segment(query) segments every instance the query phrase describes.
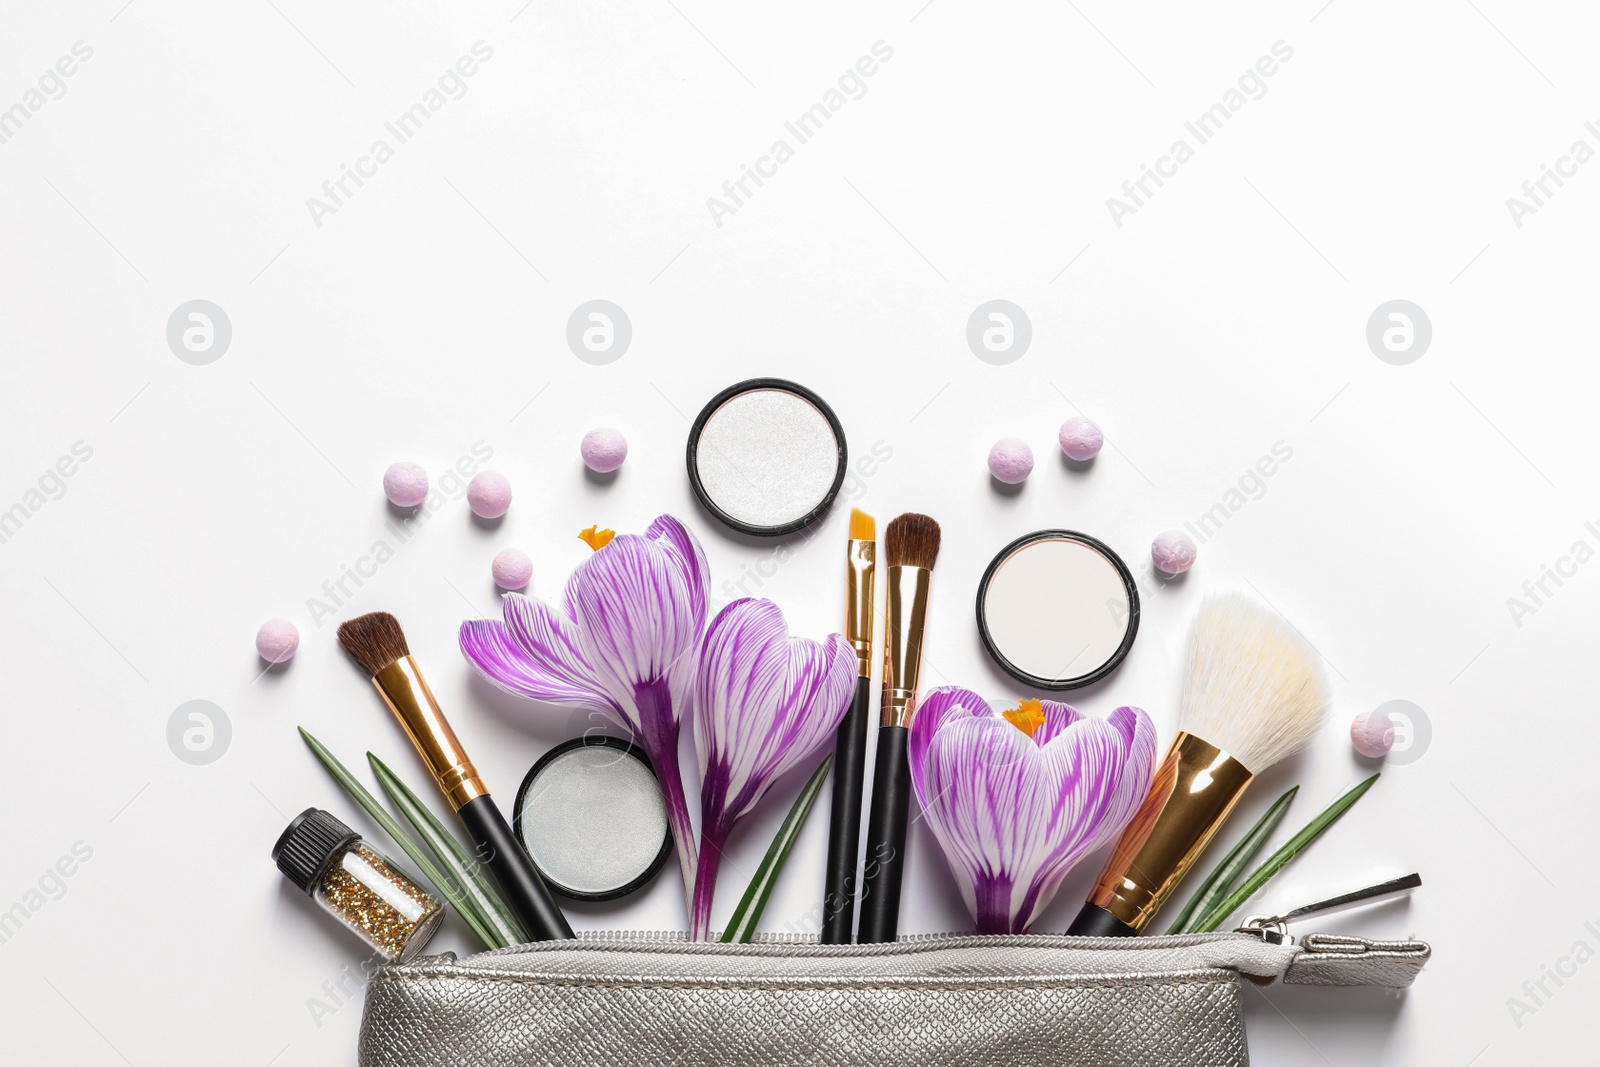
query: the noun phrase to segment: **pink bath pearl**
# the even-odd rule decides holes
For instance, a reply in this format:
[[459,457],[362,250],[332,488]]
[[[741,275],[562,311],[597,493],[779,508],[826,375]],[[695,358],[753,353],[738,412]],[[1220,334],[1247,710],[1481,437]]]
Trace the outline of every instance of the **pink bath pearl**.
[[269,620],[260,627],[255,639],[255,647],[260,657],[270,663],[276,664],[286,662],[294,656],[299,642],[298,630],[292,622],[279,618]]
[[1358,715],[1352,722],[1350,732],[1353,746],[1362,755],[1369,758],[1381,758],[1387,755],[1394,743],[1395,731],[1393,723],[1388,715],[1371,712]]
[[1030,448],[1025,442],[1015,438],[1003,438],[995,443],[988,455],[988,469],[995,478],[1006,484],[1019,484],[1027,478],[1034,466],[1034,458]]
[[467,494],[469,506],[474,514],[481,518],[492,519],[502,517],[509,508],[512,497],[511,485],[504,475],[493,471],[483,471],[476,475],[469,484]]
[[386,470],[383,480],[384,491],[388,500],[397,507],[416,507],[426,499],[429,487],[428,477],[424,469],[415,463],[403,461],[394,463]]
[[1095,457],[1102,448],[1104,439],[1101,429],[1092,421],[1081,416],[1075,416],[1066,420],[1061,426],[1058,437],[1060,447],[1069,458],[1075,461],[1086,461]]
[[607,473],[617,470],[624,462],[628,449],[626,441],[621,433],[612,428],[600,428],[590,431],[582,440],[580,448],[583,460],[588,468],[598,473]]
[[1188,536],[1177,530],[1170,530],[1161,534],[1153,541],[1151,549],[1152,560],[1157,569],[1168,575],[1175,575],[1188,571],[1197,558],[1197,546]]
[[533,568],[532,560],[524,553],[515,549],[506,549],[495,556],[492,563],[493,580],[499,588],[507,590],[525,589],[531,580]]

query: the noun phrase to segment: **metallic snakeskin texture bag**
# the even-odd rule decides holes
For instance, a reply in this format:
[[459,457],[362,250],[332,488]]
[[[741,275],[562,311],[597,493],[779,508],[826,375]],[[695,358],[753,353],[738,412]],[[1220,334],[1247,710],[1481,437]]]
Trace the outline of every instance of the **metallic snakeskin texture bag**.
[[514,947],[456,959],[451,953],[382,969],[369,984],[359,1050],[361,1067],[506,1067],[539,1064],[615,1067],[732,1064],[748,1067],[811,1064],[1164,1067],[1243,1067],[1248,1063],[1241,981],[1407,987],[1430,955],[1426,943],[1309,935],[1301,945],[1273,945],[1243,933],[1121,939],[1083,938],[1053,935],[917,937],[885,945],[834,946],[771,940],[742,945],[684,941],[680,935],[605,934]]

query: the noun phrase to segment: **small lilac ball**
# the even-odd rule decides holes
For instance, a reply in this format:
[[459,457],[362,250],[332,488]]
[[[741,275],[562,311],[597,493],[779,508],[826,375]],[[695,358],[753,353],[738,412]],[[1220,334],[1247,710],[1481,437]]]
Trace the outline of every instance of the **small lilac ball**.
[[407,508],[419,506],[426,498],[429,488],[429,479],[424,469],[415,463],[403,461],[394,463],[386,470],[383,480],[384,491],[388,500],[397,507]]
[[1394,724],[1388,715],[1376,712],[1358,714],[1352,722],[1350,731],[1353,747],[1363,756],[1370,758],[1381,758],[1387,755],[1394,743],[1395,737]]
[[628,450],[626,441],[621,433],[612,428],[600,428],[591,431],[583,437],[581,444],[582,459],[588,468],[598,473],[609,473],[618,469],[624,462]]
[[1081,416],[1073,416],[1065,421],[1060,428],[1058,438],[1061,449],[1073,461],[1086,461],[1094,458],[1102,448],[1104,441],[1102,430],[1093,422]]
[[1190,569],[1197,557],[1197,546],[1187,535],[1177,530],[1168,530],[1154,539],[1151,549],[1152,560],[1157,569],[1168,575],[1177,575]]
[[469,483],[467,494],[469,506],[474,514],[481,518],[494,519],[503,516],[509,508],[512,497],[511,485],[505,476],[495,471],[481,471]]
[[493,580],[499,588],[507,590],[518,590],[526,588],[531,580],[533,568],[532,560],[524,552],[514,549],[506,549],[495,556],[492,562]]
[[276,618],[267,621],[259,629],[255,639],[255,647],[260,657],[270,663],[275,664],[284,663],[294,656],[299,644],[299,635],[296,626],[288,620]]
[[1034,460],[1030,447],[1024,442],[1015,438],[1003,438],[995,443],[988,455],[988,467],[991,474],[1004,484],[1019,484],[1027,478],[1033,468]]

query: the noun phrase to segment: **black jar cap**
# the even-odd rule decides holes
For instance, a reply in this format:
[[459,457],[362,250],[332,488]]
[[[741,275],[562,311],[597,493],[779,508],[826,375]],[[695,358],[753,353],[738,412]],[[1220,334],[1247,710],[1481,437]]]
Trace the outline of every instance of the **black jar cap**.
[[360,839],[360,835],[328,812],[314,807],[307,809],[294,819],[280,836],[272,850],[272,857],[278,868],[290,882],[309,895],[332,860]]

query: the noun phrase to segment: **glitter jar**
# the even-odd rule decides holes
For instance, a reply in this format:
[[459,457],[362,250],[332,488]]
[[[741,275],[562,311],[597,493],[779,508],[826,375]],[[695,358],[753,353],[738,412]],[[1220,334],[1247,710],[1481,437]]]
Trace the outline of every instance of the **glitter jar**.
[[391,962],[404,962],[418,953],[439,926],[443,916],[442,906],[385,857],[369,847],[357,833],[326,811],[309,807],[288,826],[272,849],[272,857],[281,872],[337,920],[361,937],[370,947]]

